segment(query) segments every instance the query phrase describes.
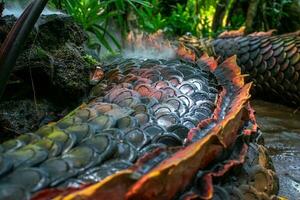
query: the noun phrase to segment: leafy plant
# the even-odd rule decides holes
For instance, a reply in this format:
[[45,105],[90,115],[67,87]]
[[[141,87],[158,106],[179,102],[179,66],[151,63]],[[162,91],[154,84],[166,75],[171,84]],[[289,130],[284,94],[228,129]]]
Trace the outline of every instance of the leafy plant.
[[160,12],[160,2],[157,0],[152,0],[151,2],[151,6],[145,7],[143,7],[140,9],[138,18],[139,28],[148,32],[152,33],[165,28],[167,24],[166,23],[166,18],[164,18]]
[[106,28],[108,20],[111,14],[106,11],[106,4],[99,1],[91,0],[82,0],[78,1],[70,0],[64,0],[64,8],[66,9],[67,13],[71,15],[78,23],[82,25],[84,29],[88,32],[89,38],[89,43],[90,47],[96,48],[102,45],[110,51],[114,51],[113,50],[109,42],[110,40],[119,48],[121,47],[119,43],[115,37],[107,31],[107,28]]
[[203,37],[215,36],[214,35],[212,32],[211,34],[211,27],[209,19],[207,16],[204,16],[204,17],[200,19],[199,23],[201,28],[200,29],[200,35]]
[[140,11],[139,22],[140,26],[139,27],[145,31],[150,32],[155,32],[160,29],[164,30],[168,34],[173,36],[176,35],[181,35],[190,32],[197,35],[198,30],[199,16],[194,14],[194,10],[189,7],[185,5],[178,4],[170,11],[168,11],[169,15],[164,15],[164,12],[160,5],[161,1],[157,0],[151,0],[152,7],[143,7]]
[[[127,34],[129,30],[128,25],[128,21],[127,17],[130,12],[135,12],[138,16],[139,12],[138,6],[150,6],[149,2],[142,0],[87,0],[62,0],[62,5],[66,12],[72,16],[78,23],[82,25],[85,30],[87,31],[89,38],[88,44],[90,48],[100,50],[102,45],[103,46],[112,53],[114,50],[113,46],[120,50],[121,46],[120,41],[110,32],[109,27],[111,27],[111,24],[115,24],[121,33],[122,39],[124,39]],[[59,0],[52,0],[53,3],[58,6]]]
[[58,9],[62,9],[62,0],[51,0],[50,2],[49,0],[48,6],[54,8]]
[[198,21],[199,21],[198,17],[194,15],[192,10],[189,9],[189,7],[186,7],[179,4],[177,4],[175,9],[172,12],[170,16],[167,20],[167,25],[169,29],[173,34],[178,35],[182,35],[188,32],[192,33],[197,35],[197,29]]
[[140,16],[140,13],[139,6],[144,7],[151,7],[151,5],[148,1],[144,0],[105,0],[103,1],[107,6],[107,12],[111,13],[116,24],[121,32],[122,38],[124,39],[129,31],[129,14],[133,15]]
[[265,10],[266,16],[268,19],[268,24],[270,27],[268,28],[275,28],[279,26],[280,21],[283,16],[287,16],[288,14],[289,13],[284,12],[283,8],[287,5],[293,2],[291,1],[293,0],[275,0],[271,1],[267,1],[266,7]]

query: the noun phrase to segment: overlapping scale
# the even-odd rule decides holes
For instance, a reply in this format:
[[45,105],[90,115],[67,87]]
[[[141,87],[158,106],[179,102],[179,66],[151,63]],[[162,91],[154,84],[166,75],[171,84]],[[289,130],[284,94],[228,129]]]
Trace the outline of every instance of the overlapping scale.
[[[300,33],[298,32],[281,35],[272,36],[266,35],[253,35],[224,38],[218,38],[214,40],[206,40],[202,44],[198,39],[198,43],[195,43],[195,38],[186,36],[181,40],[190,45],[200,49],[207,49],[212,48],[213,52],[207,51],[211,55],[220,58],[220,62],[233,55],[237,55],[237,62],[241,68],[243,73],[250,75],[250,80],[254,82],[256,87],[254,87],[255,94],[259,95],[265,98],[279,101],[291,105],[300,105],[300,95],[294,92],[299,90],[300,80],[299,81],[300,60]],[[286,95],[290,93],[295,95]]]
[[[103,97],[96,98],[89,104],[80,108],[68,116],[73,120],[65,119],[57,132],[62,134],[59,142],[66,144],[63,132],[76,134],[79,129],[75,124],[85,124],[85,134],[80,134],[82,139],[76,141],[74,146],[54,158],[50,158],[40,166],[34,166],[49,174],[49,186],[61,186],[62,191],[52,190],[52,197],[71,199],[82,198],[90,199],[108,197],[114,199],[173,199],[177,195],[185,199],[195,198],[220,199],[243,198],[253,194],[262,197],[276,193],[275,178],[268,166],[263,166],[266,162],[258,162],[247,155],[247,149],[249,142],[256,140],[257,126],[250,106],[246,106],[248,101],[251,84],[245,85],[233,57],[216,68],[214,63],[206,64],[212,62],[211,58],[204,58],[195,64],[178,61],[160,61],[128,59],[117,58],[104,68],[111,77],[106,77],[107,87],[103,93]],[[240,47],[248,51],[247,45],[252,43],[261,45],[265,48],[269,48],[270,43],[268,39],[250,41],[242,37]],[[39,131],[41,136],[45,138],[58,128],[49,126]],[[257,182],[257,174],[262,175],[264,185],[269,184],[266,193]],[[77,187],[86,183],[93,183],[97,181],[101,182],[75,190],[64,188],[68,186]],[[260,75],[258,69],[254,68],[260,79],[272,79],[268,74]],[[246,182],[239,182],[244,179],[236,176],[246,176],[252,174]],[[224,44],[221,49],[230,49],[230,44]],[[231,172],[242,167],[246,167],[235,174]],[[262,55],[260,62],[267,62]],[[56,170],[55,163],[62,167]],[[89,111],[79,112],[88,107]],[[43,199],[46,191],[38,199]],[[205,70],[209,68],[214,74]],[[74,127],[70,132],[69,127]],[[80,117],[75,113],[81,113]],[[253,165],[258,166],[252,169]]]
[[[28,195],[46,187],[54,187],[79,186],[80,184],[96,182],[123,169],[130,167],[138,158],[159,148],[182,146],[188,135],[190,128],[196,127],[199,121],[210,118],[213,112],[218,90],[216,81],[211,73],[195,65],[178,60],[151,60],[125,59],[118,57],[106,64],[105,80],[99,84],[102,91],[98,92],[104,96],[94,98],[90,103],[79,107],[57,123],[44,126],[34,133],[25,134],[5,143],[1,144],[2,153],[0,157],[0,188],[4,188],[8,191],[15,191],[11,198],[22,196],[26,199]],[[142,167],[140,171],[145,173],[170,155],[163,150],[159,156],[155,157]],[[0,198],[9,196],[7,193],[0,191]],[[93,98],[96,91],[92,89]],[[18,181],[18,177],[22,177],[22,181]]]

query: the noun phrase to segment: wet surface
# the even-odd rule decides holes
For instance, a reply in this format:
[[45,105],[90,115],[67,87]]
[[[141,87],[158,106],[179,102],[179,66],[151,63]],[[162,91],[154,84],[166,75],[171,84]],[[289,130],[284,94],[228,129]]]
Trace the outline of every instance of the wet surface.
[[256,111],[257,120],[264,134],[265,142],[266,146],[269,150],[270,155],[273,159],[274,165],[279,177],[280,183],[280,188],[279,195],[287,198],[293,200],[300,199],[300,110],[297,110],[280,105],[257,100],[252,102],[252,104]]

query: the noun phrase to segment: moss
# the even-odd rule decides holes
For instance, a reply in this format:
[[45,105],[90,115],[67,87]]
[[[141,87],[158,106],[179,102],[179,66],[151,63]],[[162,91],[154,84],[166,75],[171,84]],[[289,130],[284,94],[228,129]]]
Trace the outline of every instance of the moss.
[[84,60],[91,65],[97,65],[100,63],[90,55],[87,54],[83,56]]
[[[4,100],[31,98],[34,94],[39,98],[46,98],[58,105],[63,106],[76,105],[88,94],[90,87],[89,77],[92,70],[98,62],[88,55],[83,48],[86,36],[81,28],[69,17],[58,15],[52,15],[50,16],[43,16],[36,26],[37,27],[28,38],[25,46],[17,60],[16,65],[11,78],[16,84],[10,84],[5,92]],[[11,17],[6,17],[0,26],[0,33],[5,37],[17,18]]]

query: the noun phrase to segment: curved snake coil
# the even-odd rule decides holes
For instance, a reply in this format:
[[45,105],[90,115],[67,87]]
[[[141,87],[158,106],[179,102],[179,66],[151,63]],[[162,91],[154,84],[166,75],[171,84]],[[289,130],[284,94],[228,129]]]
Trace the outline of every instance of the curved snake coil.
[[273,198],[278,190],[277,178],[264,148],[258,143],[259,133],[252,109],[248,104],[250,84],[245,84],[233,57],[218,65],[213,58],[203,57],[195,63],[178,59],[162,60],[146,60],[117,57],[104,66],[105,74],[104,80],[91,91],[96,97],[87,104],[82,105],[58,122],[43,126],[34,133],[25,134],[0,145],[0,199],[153,199],[241,199],[250,198],[266,199]]
[[300,69],[300,31],[281,35],[271,35],[268,33],[251,34],[246,36],[227,37],[210,40],[211,39],[198,39],[192,36],[185,36],[179,39],[186,44],[196,48],[201,51],[205,51],[210,55],[220,59],[220,62],[233,55],[237,55],[237,62],[244,74],[249,74],[251,80],[255,86],[253,89],[255,93],[269,99],[276,100],[291,105],[300,105],[300,81],[299,77]]

